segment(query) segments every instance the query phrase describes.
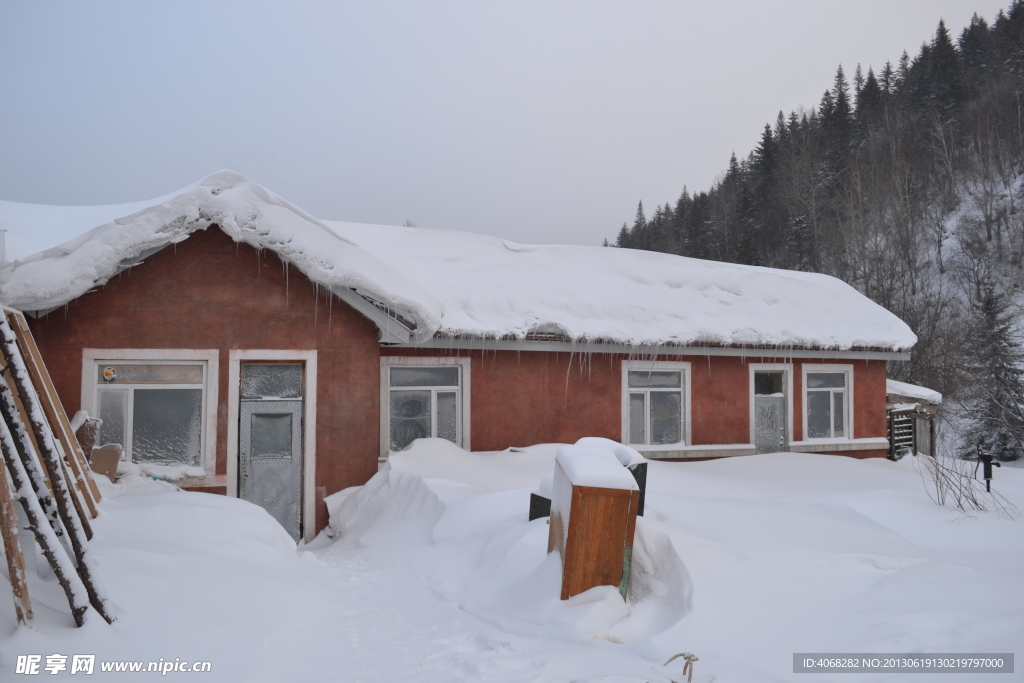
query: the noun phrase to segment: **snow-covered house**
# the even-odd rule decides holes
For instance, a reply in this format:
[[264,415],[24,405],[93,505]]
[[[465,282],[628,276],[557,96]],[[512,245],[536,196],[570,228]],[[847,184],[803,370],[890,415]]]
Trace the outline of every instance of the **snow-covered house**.
[[0,266],[0,302],[25,310],[67,410],[84,409],[104,419],[101,440],[122,443],[128,458],[153,470],[159,466],[186,472],[185,487],[247,498],[268,508],[293,534],[309,537],[327,523],[323,496],[367,481],[387,454],[422,436],[448,439],[467,449],[490,450],[599,435],[632,444],[648,458],[706,458],[781,450],[868,456],[886,455],[886,360],[907,358],[916,338],[904,323],[845,284],[828,276],[709,262],[662,254],[601,247],[524,245],[471,233],[322,222],[234,172],[222,172],[158,200],[116,207],[45,207],[0,202],[0,226],[12,231],[50,231],[74,238],[57,247]]

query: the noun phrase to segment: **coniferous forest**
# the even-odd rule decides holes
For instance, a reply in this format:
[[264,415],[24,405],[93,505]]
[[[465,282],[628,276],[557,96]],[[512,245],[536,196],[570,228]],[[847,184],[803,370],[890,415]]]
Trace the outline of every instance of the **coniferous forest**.
[[723,175],[706,191],[683,190],[678,199],[646,213],[641,203],[632,223],[623,223],[614,246],[659,251],[705,259],[825,273],[842,279],[907,322],[920,338],[910,361],[890,363],[889,377],[930,387],[945,394],[946,451],[972,452],[978,443],[1007,460],[1024,454],[1024,347],[1019,336],[1024,328],[1024,0],[1015,0],[990,23],[977,15],[956,35],[940,20],[934,35],[913,57],[905,51],[895,62],[847,73],[841,65],[816,107],[780,114],[765,126],[758,146],[743,159],[733,154]]

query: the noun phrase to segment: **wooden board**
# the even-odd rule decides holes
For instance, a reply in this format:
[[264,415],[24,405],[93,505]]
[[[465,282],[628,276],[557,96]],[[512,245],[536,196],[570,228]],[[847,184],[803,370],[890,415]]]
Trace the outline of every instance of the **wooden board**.
[[64,410],[23,313],[10,309],[5,309],[8,320],[15,334],[32,382],[36,389],[43,411],[64,453],[65,459],[70,468],[75,491],[89,511],[89,516],[95,518],[97,514],[96,504],[101,498],[98,488],[89,475],[89,465],[71,428],[70,422]]
[[10,495],[6,465],[0,465],[0,532],[3,538],[3,545],[8,567],[16,615],[19,623],[30,625],[34,619],[26,581],[24,559],[18,538],[18,517]]
[[[556,464],[554,496],[569,494],[568,506],[562,501],[553,499],[549,536],[549,551],[558,550],[563,564],[561,598],[564,600],[597,586],[606,585],[617,586],[625,598],[640,494],[638,490],[615,489],[573,485],[570,490],[563,484],[568,484],[568,480],[560,465]],[[556,481],[560,478],[565,478],[564,482]]]

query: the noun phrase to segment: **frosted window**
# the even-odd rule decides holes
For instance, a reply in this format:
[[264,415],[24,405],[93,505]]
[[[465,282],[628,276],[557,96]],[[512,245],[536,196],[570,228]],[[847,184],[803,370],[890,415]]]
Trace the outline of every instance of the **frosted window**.
[[391,372],[391,386],[398,387],[445,386],[455,387],[459,385],[459,367],[392,367]]
[[844,388],[846,379],[845,373],[807,373],[807,388]]
[[834,437],[843,437],[845,432],[844,421],[844,394],[841,392],[833,392],[833,411]]
[[431,391],[392,391],[390,398],[391,450],[402,450],[409,446],[414,439],[429,437],[431,433],[430,415],[431,411]]
[[277,398],[302,398],[302,372],[303,366],[299,364],[284,364],[244,363],[241,368],[241,398],[246,399]]
[[134,389],[132,425],[132,459],[136,462],[145,462],[157,464],[198,466],[201,462],[202,444],[202,389]]
[[628,386],[634,388],[681,388],[681,373],[678,371],[630,371],[628,374]]
[[251,428],[251,457],[256,458],[266,457],[277,458],[292,458],[292,414],[286,413],[284,414],[253,414]]
[[808,438],[831,438],[831,391],[807,391],[808,401]]
[[97,383],[101,386],[105,384],[202,384],[203,378],[203,365],[173,364],[148,364],[98,363],[97,368]]
[[629,395],[629,437],[630,443],[637,444],[642,444],[646,443],[646,426],[645,403],[646,395],[642,393],[634,393]]
[[671,444],[681,442],[681,394],[677,392],[670,392],[652,391],[649,395],[650,402],[651,444]]
[[123,389],[103,390],[99,392],[99,416],[102,421],[99,432],[99,438],[97,446],[108,444],[119,444],[126,447],[125,428],[127,418],[128,390]]
[[437,437],[448,440],[454,443],[457,443],[457,401],[455,392],[437,392],[436,397],[437,402],[436,413]]

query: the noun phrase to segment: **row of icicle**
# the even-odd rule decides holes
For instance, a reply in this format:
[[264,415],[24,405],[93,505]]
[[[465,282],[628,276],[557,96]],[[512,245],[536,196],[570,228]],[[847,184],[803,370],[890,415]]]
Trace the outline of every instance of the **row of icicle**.
[[90,476],[89,466],[75,437],[23,315],[4,307],[0,320],[0,444],[5,467],[0,469],[0,525],[18,622],[31,625],[33,617],[26,581],[23,550],[19,545],[17,504],[21,507],[25,529],[31,533],[65,593],[76,625],[81,626],[91,605],[109,624],[114,618],[110,604],[98,580],[95,566],[86,544],[92,535],[89,519],[95,517],[100,494]]

